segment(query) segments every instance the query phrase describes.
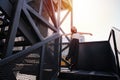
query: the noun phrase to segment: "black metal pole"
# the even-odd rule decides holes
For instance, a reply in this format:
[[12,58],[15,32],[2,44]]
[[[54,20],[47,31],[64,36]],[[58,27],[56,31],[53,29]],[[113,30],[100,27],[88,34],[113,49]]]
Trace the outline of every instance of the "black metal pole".
[[117,49],[116,41],[115,34],[114,30],[112,30],[113,38],[114,47],[116,60],[117,68],[117,72],[120,77],[119,69],[120,71],[119,64],[119,60],[118,56]]

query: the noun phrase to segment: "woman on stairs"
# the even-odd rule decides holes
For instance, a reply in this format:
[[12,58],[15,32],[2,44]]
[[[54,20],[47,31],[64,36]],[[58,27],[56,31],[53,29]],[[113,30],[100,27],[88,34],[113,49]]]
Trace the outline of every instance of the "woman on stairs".
[[90,33],[81,32],[77,32],[77,30],[75,26],[71,27],[71,33],[67,34],[64,35],[71,35],[71,40],[69,44],[69,51],[67,57],[66,55],[66,60],[72,59],[71,60],[70,64],[71,62],[71,70],[76,70],[77,68],[78,55],[79,51],[79,42],[80,36],[84,34],[87,35],[91,35],[92,37],[92,34]]

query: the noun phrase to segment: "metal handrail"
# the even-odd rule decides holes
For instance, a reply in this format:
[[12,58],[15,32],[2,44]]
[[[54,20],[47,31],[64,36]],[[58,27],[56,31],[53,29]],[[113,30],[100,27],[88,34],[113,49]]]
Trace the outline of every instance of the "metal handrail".
[[115,31],[112,29],[110,33],[108,41],[110,42],[111,37],[113,37],[113,42],[115,54],[116,62],[117,68],[117,72],[119,75],[120,77],[119,69],[120,71],[119,64],[119,60],[117,47],[115,34]]
[[118,28],[114,27],[112,28],[120,32],[120,30]]
[[[120,32],[120,30],[118,28],[114,27],[113,26],[114,31],[116,31]],[[120,52],[117,48],[117,53],[120,54]]]
[[[113,26],[113,30],[116,31],[120,32],[120,30],[118,28],[114,27]],[[120,54],[120,52],[117,48],[117,53]]]

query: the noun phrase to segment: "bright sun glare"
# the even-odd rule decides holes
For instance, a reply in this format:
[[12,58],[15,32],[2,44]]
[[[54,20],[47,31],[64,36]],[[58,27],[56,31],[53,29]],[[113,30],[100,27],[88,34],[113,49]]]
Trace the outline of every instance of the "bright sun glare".
[[[75,26],[77,27],[79,31],[87,32],[91,32],[93,33],[93,37],[92,37],[95,41],[95,38],[99,40],[103,38],[104,39],[106,39],[106,35],[107,36],[109,35],[105,34],[109,32],[106,32],[106,30],[109,31],[107,27],[110,26],[105,24],[108,23],[109,17],[112,14],[108,13],[110,12],[108,4],[105,4],[105,1],[99,0],[74,0],[73,5],[73,11],[74,21],[73,21]],[[103,37],[102,33],[105,33]],[[87,39],[89,38],[87,37],[86,37]]]
[[[116,16],[115,18],[116,13],[118,12],[116,7],[117,7],[116,3],[118,2],[114,0],[73,0],[73,25],[77,27],[78,31],[85,32],[89,32],[93,33],[93,36],[91,37],[87,36],[86,38],[85,36],[86,41],[93,41],[102,40],[106,40],[108,39],[111,28],[115,25],[117,18]],[[70,14],[66,19],[64,23],[62,25],[63,30],[67,33],[71,32],[70,31]],[[65,12],[66,11],[63,11],[63,15]]]

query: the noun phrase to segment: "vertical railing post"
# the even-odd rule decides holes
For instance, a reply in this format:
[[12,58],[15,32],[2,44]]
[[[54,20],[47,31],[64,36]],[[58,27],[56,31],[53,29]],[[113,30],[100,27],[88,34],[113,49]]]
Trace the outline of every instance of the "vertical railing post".
[[71,28],[73,25],[73,1],[71,0],[71,7],[72,5],[71,10]]
[[59,73],[61,68],[61,64],[62,52],[62,36],[60,36],[60,40],[59,47],[60,45],[59,52]]
[[113,42],[115,54],[116,64],[117,69],[116,70],[117,74],[120,76],[119,70],[120,72],[119,64],[119,60],[117,47],[115,34],[114,30],[112,29],[110,33],[109,40],[108,38],[109,42],[112,35],[113,37]]
[[42,78],[43,74],[43,69],[45,56],[45,45],[43,45],[40,49],[41,54],[40,52],[40,57],[39,66],[40,64],[39,71],[39,76],[36,78],[40,78],[37,80],[43,80],[43,76]]
[[117,66],[117,72],[120,76],[119,69],[119,60],[118,56],[117,49],[116,41],[115,34],[114,30],[112,30],[113,36],[113,40],[115,53],[116,60]]
[[12,51],[14,46],[14,42],[16,35],[18,27],[21,14],[21,11],[23,6],[24,0],[18,0],[17,3],[16,9],[14,14],[13,21],[11,22],[13,22],[10,27],[8,36],[7,37],[6,42],[5,46],[6,44],[5,49],[6,49],[5,52],[7,58],[9,56],[12,55]]

